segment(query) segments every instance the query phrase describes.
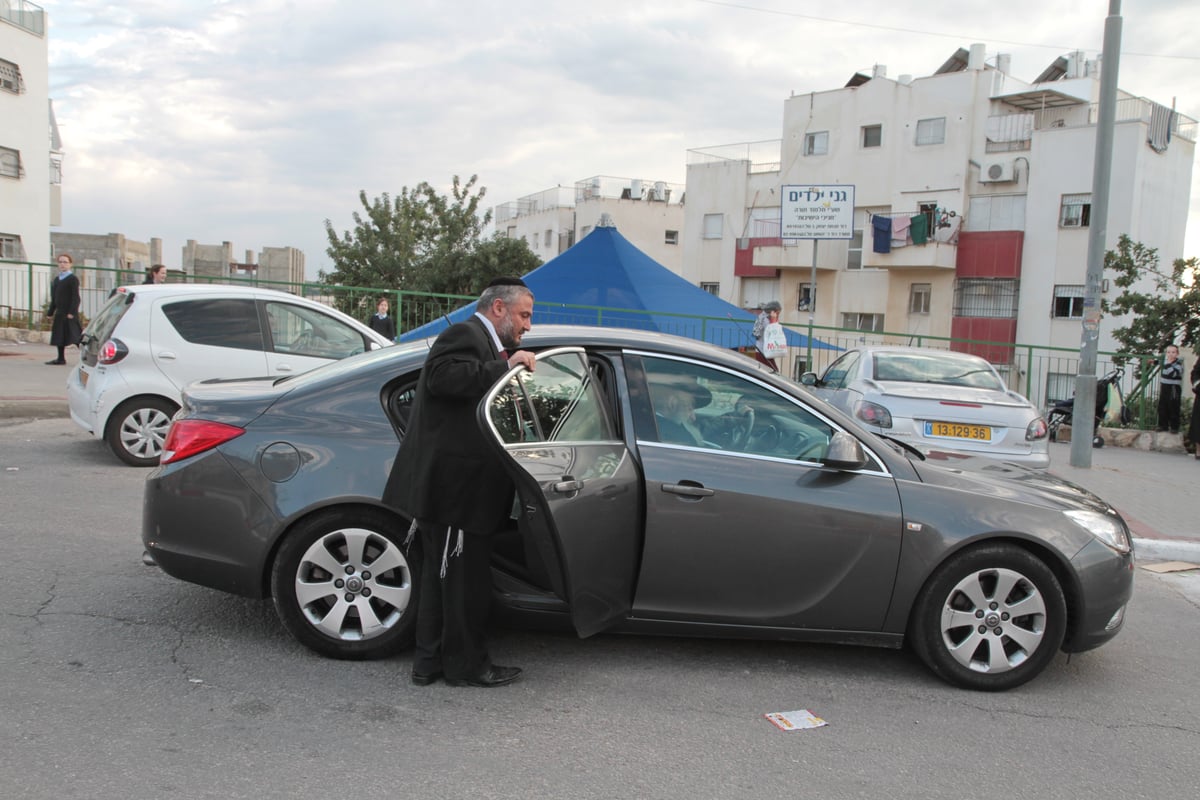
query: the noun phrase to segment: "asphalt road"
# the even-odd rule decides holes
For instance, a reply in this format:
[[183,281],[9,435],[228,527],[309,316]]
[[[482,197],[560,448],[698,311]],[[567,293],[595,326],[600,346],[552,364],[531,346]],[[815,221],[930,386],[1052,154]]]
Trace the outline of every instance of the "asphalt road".
[[[1088,798],[1191,798],[1200,794],[1200,694],[1195,689],[1200,660],[1200,575],[1159,576],[1140,570],[1125,632],[1105,647],[1070,659],[1062,655],[1035,682],[1007,694],[982,694],[953,689],[934,678],[906,651],[808,645],[603,636],[584,641],[561,635],[499,630],[493,642],[496,661],[526,667],[523,680],[496,690],[411,687],[408,657],[365,663],[336,662],[312,655],[284,634],[270,603],[240,599],[176,581],[140,563],[140,500],[145,471],[122,466],[99,444],[60,419],[0,426],[0,539],[4,580],[0,582],[0,795],[18,800],[49,798],[300,798],[315,797],[522,798]],[[829,721],[826,728],[784,733],[765,721],[763,713],[804,708]]]

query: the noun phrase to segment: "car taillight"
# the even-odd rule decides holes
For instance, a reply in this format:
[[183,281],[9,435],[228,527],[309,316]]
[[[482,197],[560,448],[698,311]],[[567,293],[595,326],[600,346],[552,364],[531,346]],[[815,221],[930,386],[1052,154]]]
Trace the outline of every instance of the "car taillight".
[[1044,418],[1040,417],[1031,422],[1027,427],[1025,437],[1027,441],[1033,441],[1045,438],[1048,434],[1048,426]]
[[243,428],[212,421],[189,419],[175,420],[169,429],[163,448],[160,463],[165,464],[180,460],[216,447],[245,433]]
[[880,405],[867,401],[860,401],[855,409],[855,413],[858,418],[867,424],[877,426],[883,428],[892,428],[892,419],[888,409]]
[[98,355],[98,363],[107,365],[117,363],[129,354],[129,348],[119,339],[108,339],[102,346]]

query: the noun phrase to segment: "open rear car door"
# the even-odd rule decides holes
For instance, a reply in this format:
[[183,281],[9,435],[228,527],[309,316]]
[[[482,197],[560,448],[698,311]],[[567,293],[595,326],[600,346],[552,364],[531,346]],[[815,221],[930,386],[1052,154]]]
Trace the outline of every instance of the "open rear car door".
[[538,354],[535,372],[519,367],[504,377],[481,402],[476,419],[500,451],[516,485],[523,535],[532,537],[550,576],[552,588],[569,605],[574,627],[582,638],[598,633],[624,618],[630,611],[642,543],[640,476],[623,441],[616,435],[611,413],[582,348],[559,348]]

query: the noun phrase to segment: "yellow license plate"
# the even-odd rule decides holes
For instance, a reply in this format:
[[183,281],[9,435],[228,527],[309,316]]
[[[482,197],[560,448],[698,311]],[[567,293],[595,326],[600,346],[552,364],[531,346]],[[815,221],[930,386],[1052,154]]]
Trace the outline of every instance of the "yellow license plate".
[[925,432],[926,436],[963,439],[982,441],[991,441],[991,429],[987,426],[974,425],[936,421],[925,423]]

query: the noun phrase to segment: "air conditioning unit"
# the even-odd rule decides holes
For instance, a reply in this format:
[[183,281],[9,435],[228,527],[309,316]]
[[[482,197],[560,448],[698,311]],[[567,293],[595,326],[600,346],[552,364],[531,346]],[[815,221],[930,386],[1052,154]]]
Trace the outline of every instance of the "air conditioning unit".
[[1013,159],[986,161],[981,165],[979,179],[980,183],[1003,183],[1016,181],[1017,178]]

